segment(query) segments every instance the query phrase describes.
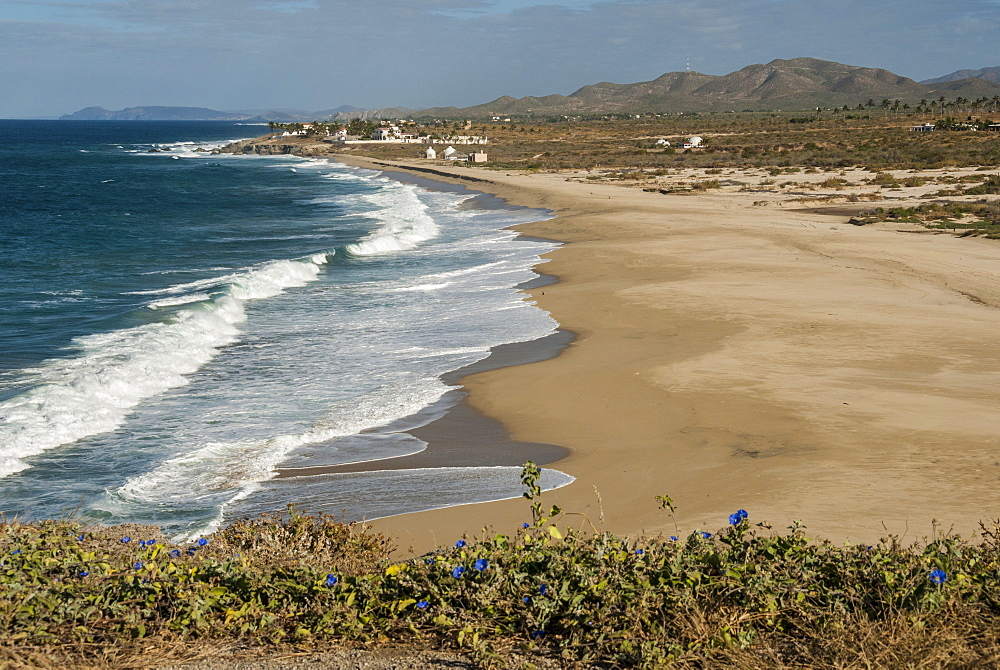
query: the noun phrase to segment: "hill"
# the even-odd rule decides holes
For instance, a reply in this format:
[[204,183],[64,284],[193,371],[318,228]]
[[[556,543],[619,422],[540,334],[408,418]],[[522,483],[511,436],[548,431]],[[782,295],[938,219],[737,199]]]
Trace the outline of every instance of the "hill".
[[1000,94],[1000,85],[984,78],[966,79],[923,84],[883,69],[847,65],[810,58],[797,58],[750,65],[730,74],[719,76],[693,72],[671,72],[651,81],[623,84],[606,82],[585,86],[568,95],[516,98],[505,96],[484,104],[465,108],[434,108],[418,113],[423,116],[487,116],[493,114],[589,114],[623,112],[660,112],[801,109],[847,105],[854,106],[870,99],[899,99],[907,103],[942,96],[975,98]]
[[919,82],[926,85],[952,82],[967,79],[982,79],[996,84],[1000,84],[1000,67],[988,67],[977,70],[972,70],[966,69],[957,71],[939,78],[930,79]]

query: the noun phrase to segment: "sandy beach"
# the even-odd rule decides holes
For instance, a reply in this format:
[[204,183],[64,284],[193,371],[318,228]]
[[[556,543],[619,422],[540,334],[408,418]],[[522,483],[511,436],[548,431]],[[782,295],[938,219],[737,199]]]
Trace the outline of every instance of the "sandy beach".
[[[668,195],[605,183],[590,183],[571,173],[523,174],[434,165],[431,178],[474,176],[488,181],[458,181],[521,205],[549,208],[557,218],[523,226],[522,232],[567,242],[543,266],[557,284],[526,290],[527,295],[577,337],[557,358],[469,375],[462,379],[471,406],[501,423],[515,440],[566,446],[572,453],[552,466],[576,477],[575,484],[544,495],[544,502],[587,515],[566,517],[563,524],[597,527],[625,535],[675,532],[674,520],[658,508],[655,495],[673,496],[680,532],[718,529],[738,507],[777,528],[802,520],[813,537],[867,542],[890,533],[911,541],[939,530],[970,534],[1000,514],[998,434],[1000,390],[995,334],[1000,328],[1000,242],[918,232],[914,225],[849,226],[843,208],[825,211],[777,196],[768,201],[753,193]],[[523,499],[403,515],[374,522],[374,528],[397,538],[403,553],[426,551],[479,531],[512,532],[529,514]],[[392,169],[427,168],[427,163],[393,163]],[[344,162],[388,169],[354,156]]]

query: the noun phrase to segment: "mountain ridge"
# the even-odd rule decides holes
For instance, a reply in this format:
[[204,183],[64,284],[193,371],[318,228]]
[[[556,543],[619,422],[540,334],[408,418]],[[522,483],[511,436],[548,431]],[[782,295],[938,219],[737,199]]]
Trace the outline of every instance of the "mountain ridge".
[[437,107],[416,111],[400,107],[365,110],[347,105],[318,112],[303,112],[296,110],[271,110],[263,112],[223,112],[199,107],[132,107],[117,111],[91,106],[61,119],[108,120],[218,120],[260,122],[288,122],[321,120],[348,121],[355,118],[376,119],[413,117],[487,117],[495,115],[554,115],[620,113],[802,110],[864,104],[869,98],[877,101],[888,99],[910,103],[942,97],[992,98],[1000,94],[1000,67],[958,71],[940,78],[919,82],[884,69],[850,65],[813,58],[803,57],[785,60],[776,59],[764,64],[752,64],[725,75],[712,75],[691,71],[669,72],[649,81],[629,83],[600,82],[582,86],[568,95],[555,94],[517,98],[506,95],[485,103],[468,107]]

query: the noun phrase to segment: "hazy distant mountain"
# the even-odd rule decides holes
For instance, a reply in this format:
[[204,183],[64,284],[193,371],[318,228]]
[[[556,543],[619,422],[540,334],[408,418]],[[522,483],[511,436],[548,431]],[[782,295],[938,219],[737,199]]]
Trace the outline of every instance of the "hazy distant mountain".
[[195,107],[145,106],[147,107],[131,107],[116,111],[107,110],[101,107],[90,107],[60,117],[61,120],[206,120],[233,121],[249,120],[252,116],[236,113],[227,113],[205,108]]
[[977,70],[972,70],[966,69],[957,71],[939,78],[924,80],[919,82],[926,85],[952,82],[967,79],[982,79],[993,83],[1000,84],[1000,67],[989,67]]
[[60,117],[61,120],[177,120],[194,121],[301,122],[330,119],[343,114],[352,114],[369,113],[356,107],[345,105],[338,108],[313,112],[297,110],[256,110],[222,111],[198,107],[147,106],[131,107],[116,111],[108,110],[101,107],[90,107]]
[[601,83],[585,86],[567,96],[559,95],[518,98],[504,96],[488,103],[466,108],[435,108],[416,113],[422,116],[487,116],[493,114],[586,114],[616,112],[659,112],[787,109],[796,110],[845,105],[855,106],[871,98],[879,102],[885,98],[916,102],[923,98],[952,97],[960,96],[974,98],[1000,94],[1000,85],[984,79],[963,80],[925,85],[883,69],[853,66],[810,58],[799,58],[752,65],[721,77],[694,72],[674,72],[665,74],[655,80],[630,84]]

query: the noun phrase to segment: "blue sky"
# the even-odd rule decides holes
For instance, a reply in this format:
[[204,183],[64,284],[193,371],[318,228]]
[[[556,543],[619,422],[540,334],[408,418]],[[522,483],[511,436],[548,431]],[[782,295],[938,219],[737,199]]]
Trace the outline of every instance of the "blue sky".
[[1000,66],[1000,0],[905,1],[839,0],[511,0],[0,0],[0,119],[55,116],[92,105],[115,109],[138,105],[177,105],[232,109],[294,108],[313,111],[349,104],[363,107],[473,105],[504,95],[568,94],[581,86],[602,81],[635,82],[683,69],[689,57],[692,70],[722,75],[750,64],[803,56],[887,69],[920,80],[962,69]]

